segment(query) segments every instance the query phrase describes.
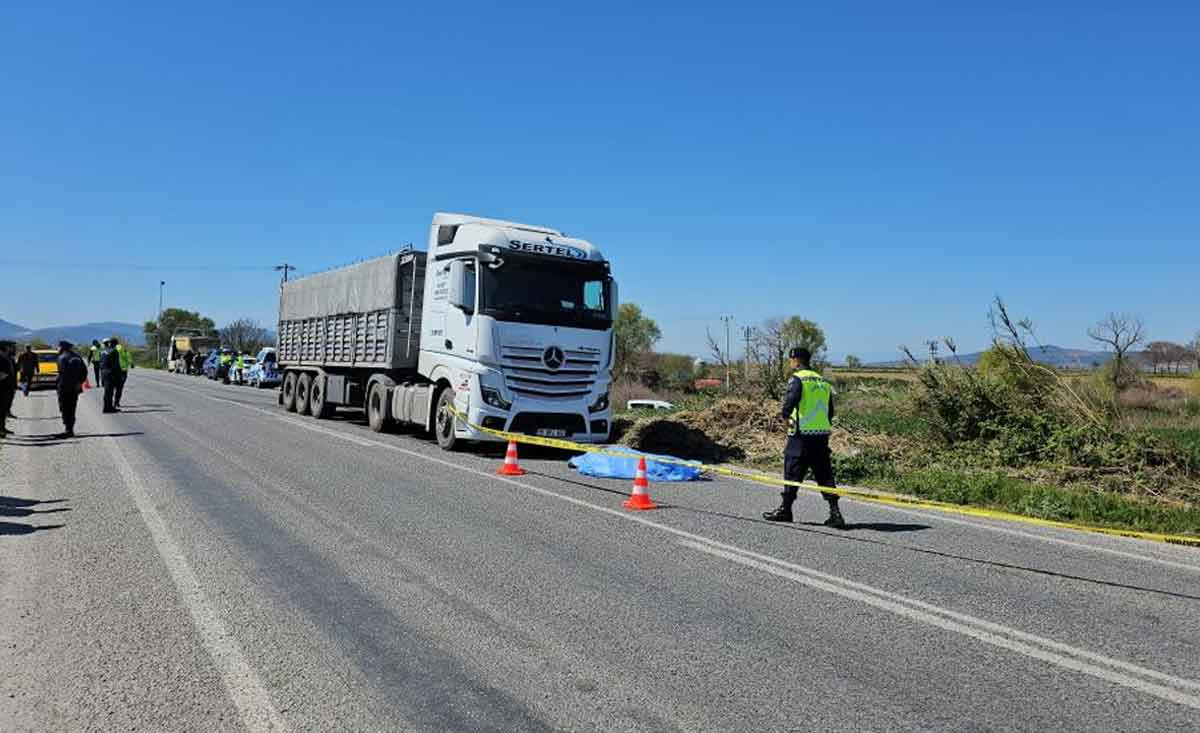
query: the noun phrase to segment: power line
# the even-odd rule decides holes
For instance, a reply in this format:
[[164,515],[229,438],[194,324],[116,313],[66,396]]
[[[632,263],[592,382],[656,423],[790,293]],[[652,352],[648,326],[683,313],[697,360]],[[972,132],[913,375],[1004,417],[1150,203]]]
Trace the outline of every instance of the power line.
[[211,272],[241,272],[272,271],[274,265],[235,265],[189,264],[163,265],[104,262],[60,262],[5,260],[0,260],[0,266],[9,267],[22,267],[36,269],[59,270],[112,270],[153,272],[166,271]]

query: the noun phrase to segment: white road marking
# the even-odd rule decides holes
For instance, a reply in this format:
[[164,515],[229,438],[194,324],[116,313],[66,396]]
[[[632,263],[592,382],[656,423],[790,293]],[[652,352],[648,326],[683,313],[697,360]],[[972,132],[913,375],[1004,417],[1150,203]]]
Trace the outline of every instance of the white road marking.
[[[182,387],[170,385],[211,400],[226,402],[290,423],[302,428],[362,446],[378,447],[444,466],[453,470],[508,484],[541,495],[680,537],[690,547],[879,608],[1033,658],[1189,707],[1200,709],[1200,697],[1182,690],[1200,688],[1200,682],[1177,677],[947,609],[729,544],[650,520],[643,516],[593,504],[584,500],[376,440],[361,438],[275,412]],[[1166,683],[1160,684],[1137,678],[1132,674]]]
[[[1057,544],[1099,552],[1131,559],[1159,564],[1200,574],[1200,565],[1193,565],[1157,557],[1139,554],[1102,546],[1084,543],[995,525],[984,522],[977,522],[950,517],[940,513],[916,510],[881,504],[872,506],[913,516],[972,527]],[[1106,538],[1121,541],[1144,542],[1133,538],[1106,536]]]
[[104,441],[149,531],[160,556],[165,564],[184,604],[189,612],[205,647],[219,672],[227,692],[234,703],[246,728],[251,731],[280,731],[288,729],[287,723],[271,702],[269,694],[256,673],[247,661],[238,643],[207,598],[200,582],[176,543],[139,477],[123,454],[115,438],[107,437]]
[[[795,572],[702,542],[682,541],[687,547],[881,609],[906,618],[970,637],[979,641],[1101,679],[1195,709],[1200,709],[1200,696],[1131,676],[1001,635],[1015,631],[987,622],[983,626],[1004,630],[997,633],[954,620],[946,616],[971,618],[938,609],[938,613],[928,612],[905,604],[929,606],[895,594],[873,589],[869,592],[846,587],[837,582],[823,580],[811,571]],[[1137,667],[1140,673],[1184,687],[1200,687],[1197,683]],[[1054,642],[1055,647],[1071,649],[1076,655],[1102,659],[1114,667],[1135,667],[1116,660],[1112,660]]]

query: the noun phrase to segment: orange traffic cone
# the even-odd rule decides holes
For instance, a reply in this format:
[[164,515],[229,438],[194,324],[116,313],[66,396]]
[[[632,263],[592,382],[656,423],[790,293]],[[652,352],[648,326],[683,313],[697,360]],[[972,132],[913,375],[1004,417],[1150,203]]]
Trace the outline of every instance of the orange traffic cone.
[[497,474],[508,476],[520,476],[526,473],[518,464],[517,445],[516,440],[510,440],[508,444],[505,460],[503,465],[497,470]]
[[633,484],[633,492],[629,499],[621,504],[626,508],[632,510],[649,510],[654,509],[658,506],[652,501],[648,491],[649,485],[647,478],[647,470],[645,458],[640,456]]

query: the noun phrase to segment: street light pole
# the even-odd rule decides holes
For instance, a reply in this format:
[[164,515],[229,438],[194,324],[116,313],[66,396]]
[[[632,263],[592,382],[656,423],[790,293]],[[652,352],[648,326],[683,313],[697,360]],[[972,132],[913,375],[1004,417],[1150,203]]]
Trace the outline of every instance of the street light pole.
[[282,277],[281,284],[288,282],[288,273],[297,269],[293,266],[285,262],[272,268],[276,271],[282,272]]
[[161,340],[162,319],[163,307],[163,300],[165,281],[160,280],[159,304],[158,308],[156,334],[156,354],[158,367],[162,367]]

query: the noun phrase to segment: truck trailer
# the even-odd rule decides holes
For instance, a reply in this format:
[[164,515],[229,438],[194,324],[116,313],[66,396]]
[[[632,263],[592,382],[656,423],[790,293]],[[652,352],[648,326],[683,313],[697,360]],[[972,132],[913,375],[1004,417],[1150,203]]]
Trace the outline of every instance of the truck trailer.
[[426,251],[403,251],[283,283],[280,294],[278,360],[282,376],[280,403],[285,409],[323,419],[339,406],[365,410],[370,429],[379,432],[396,423],[432,433],[441,448],[451,451],[466,441],[490,441],[498,438],[471,426],[586,442],[605,442],[611,430],[610,391],[617,292],[608,262],[594,245],[553,229],[456,214],[438,213],[433,218]]

